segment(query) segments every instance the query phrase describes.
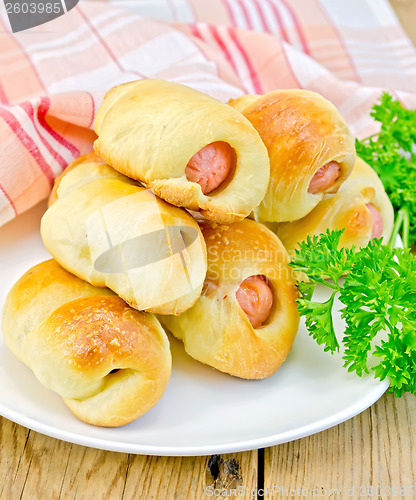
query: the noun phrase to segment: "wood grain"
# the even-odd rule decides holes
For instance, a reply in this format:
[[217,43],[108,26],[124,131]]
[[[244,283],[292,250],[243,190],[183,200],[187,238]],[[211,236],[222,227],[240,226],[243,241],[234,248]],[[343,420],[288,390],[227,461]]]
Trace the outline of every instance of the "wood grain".
[[[353,498],[359,498],[360,486],[364,494],[363,498],[377,498],[376,494],[370,496],[369,486],[384,488],[382,498],[393,498],[387,494],[389,486],[404,486],[410,494],[412,485],[416,496],[416,397],[407,394],[400,399],[395,398],[391,395],[384,395],[377,403],[361,414],[342,424],[312,436],[265,450],[264,484],[271,489],[275,485],[284,488],[274,498],[287,498],[286,491],[302,489],[312,492],[315,490],[330,493],[331,489],[340,492],[332,491],[332,497],[348,498],[347,490],[354,488]],[[405,498],[413,498],[409,493]],[[400,498],[400,494],[394,496]]]
[[[92,449],[56,440],[26,429],[0,417],[0,477],[4,478],[0,488],[0,499],[37,499],[41,498],[88,499],[207,499],[208,485],[232,496],[232,489],[242,486],[250,491],[260,488],[276,489],[274,498],[302,497],[301,490],[333,498],[348,498],[354,487],[353,498],[357,498],[361,486],[369,493],[368,486],[387,488],[404,486],[409,493],[412,485],[416,493],[416,397],[406,395],[401,400],[385,394],[374,406],[352,419],[328,430],[300,440],[266,449],[264,456],[264,484],[257,468],[262,469],[263,463],[258,464],[258,451],[211,457],[156,457],[125,454]],[[360,498],[377,498],[374,494]],[[393,498],[386,494],[379,498]],[[282,488],[278,494],[276,487]],[[413,498],[410,494],[403,498]]]
[[210,457],[154,457],[104,451],[71,444],[48,437],[27,429],[0,416],[0,500],[28,499],[106,499],[190,499],[207,498],[206,489],[209,485],[224,492],[243,485],[251,490],[257,486],[257,451]]

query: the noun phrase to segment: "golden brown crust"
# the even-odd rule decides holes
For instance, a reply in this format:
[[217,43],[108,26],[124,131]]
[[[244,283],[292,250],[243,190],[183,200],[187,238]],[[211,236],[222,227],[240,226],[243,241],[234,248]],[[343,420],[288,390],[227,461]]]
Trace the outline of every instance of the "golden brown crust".
[[[254,127],[238,112],[222,102],[183,85],[165,81],[148,79],[124,84],[113,88],[107,93],[95,119],[94,128],[99,137],[94,144],[94,150],[114,168],[125,175],[140,181],[169,203],[194,210],[201,210],[206,217],[221,222],[245,218],[263,199],[269,180],[269,162],[266,149]],[[185,170],[190,159],[204,147],[216,141],[227,142],[236,152],[236,165],[230,181],[204,196],[199,183],[187,181]]]
[[136,353],[140,352],[150,356],[150,345],[155,344],[152,352],[156,353],[160,348],[160,343],[156,343],[151,331],[154,322],[153,317],[145,313],[134,310],[118,297],[112,295],[99,297],[95,296],[82,298],[65,303],[60,307],[43,323],[41,328],[50,332],[48,338],[48,344],[55,349],[60,350],[67,361],[84,372],[91,373],[107,373],[123,364],[127,364],[138,369],[143,359],[137,357]]
[[[107,286],[114,291],[134,308],[162,314],[178,314],[192,306],[200,295],[206,271],[206,252],[204,240],[197,224],[187,212],[158,199],[153,193],[113,169],[93,154],[77,160],[76,166],[68,169],[65,175],[61,177],[55,202],[51,205],[42,218],[41,233],[44,244],[54,258],[66,269],[95,286]],[[183,231],[192,231],[195,237],[191,244],[185,245],[182,235]],[[154,234],[154,245],[145,235]],[[114,262],[120,262],[122,269],[114,268]],[[167,247],[171,254],[166,255]]]
[[270,159],[270,180],[268,190],[262,202],[255,210],[255,217],[257,221],[280,222],[297,220],[308,214],[323,198],[324,194],[312,194],[308,192],[310,182],[315,173],[326,164],[332,161],[338,162],[341,170],[340,176],[328,192],[335,192],[352,171],[355,159],[354,142],[346,124],[335,107],[320,95],[306,90],[277,90],[261,96],[246,96],[233,100],[228,103],[244,114],[258,131],[267,148]]
[[[177,337],[183,340],[187,352],[194,358],[219,370],[242,378],[259,379],[268,377],[276,371],[285,359],[291,347],[298,328],[299,319],[296,303],[297,293],[291,270],[288,265],[289,259],[283,246],[273,233],[257,222],[246,219],[229,225],[221,225],[203,222],[202,229],[207,246],[208,260],[208,271],[202,295],[193,307],[178,317],[160,317],[160,321]],[[266,277],[274,295],[274,303],[270,315],[261,328],[253,329],[249,320],[237,301],[236,293],[241,283],[248,277],[255,275],[262,275]]]
[[[7,297],[3,311],[2,326],[3,332],[9,347],[18,358],[27,364],[24,358],[22,345],[27,334],[31,331],[64,302],[71,301],[81,297],[93,296],[97,295],[97,289],[89,284],[76,278],[60,266],[52,259],[32,268],[18,280]],[[109,289],[99,290],[102,296],[113,294]],[[7,339],[6,332],[11,333]]]
[[328,229],[345,229],[340,241],[341,246],[349,248],[353,246],[361,247],[367,245],[371,238],[373,218],[365,204],[371,203],[380,213],[383,220],[383,231],[382,236],[386,242],[390,237],[393,229],[394,215],[391,203],[380,180],[372,168],[358,157],[352,173],[336,194],[328,195],[305,217],[297,221],[268,225],[278,236],[289,252],[294,251],[300,241],[305,241],[308,235],[313,236],[324,232]]
[[[161,398],[170,376],[171,362],[168,340],[156,318],[150,314],[136,311],[130,308],[119,298],[106,289],[98,289],[72,275],[60,267],[53,259],[36,266],[23,275],[10,291],[3,310],[2,329],[7,344],[14,354],[32,369],[37,377],[45,386],[61,395],[76,416],[88,423],[105,426],[120,426],[132,421],[151,408]],[[118,373],[109,373],[116,369]]]

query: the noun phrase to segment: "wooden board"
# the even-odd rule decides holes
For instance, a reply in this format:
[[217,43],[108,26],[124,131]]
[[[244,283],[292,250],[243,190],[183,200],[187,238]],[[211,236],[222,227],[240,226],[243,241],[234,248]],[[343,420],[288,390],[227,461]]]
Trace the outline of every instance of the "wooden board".
[[44,436],[0,417],[0,499],[8,500],[21,499],[103,499],[181,499],[206,498],[210,492],[215,490],[224,492],[243,486],[251,490],[257,486],[257,451],[210,457],[151,457],[98,450],[68,443]]
[[[416,497],[416,397],[407,394],[400,399],[385,394],[377,403],[361,414],[342,424],[309,437],[265,450],[264,473],[264,484],[270,489],[279,485],[281,494],[272,498],[288,498],[286,491],[302,489],[316,496],[335,498],[404,498]],[[377,495],[377,487],[382,488],[381,495]]]

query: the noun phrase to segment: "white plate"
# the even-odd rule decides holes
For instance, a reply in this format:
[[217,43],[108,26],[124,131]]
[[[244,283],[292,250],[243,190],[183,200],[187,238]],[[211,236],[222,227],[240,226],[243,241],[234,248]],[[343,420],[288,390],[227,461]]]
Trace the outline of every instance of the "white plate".
[[[0,397],[0,415],[38,432],[73,443],[109,450],[141,454],[183,456],[243,451],[283,443],[321,431],[353,417],[374,403],[388,388],[387,382],[379,382],[370,377],[359,378],[343,369],[341,356],[325,354],[307,334],[305,328],[301,326],[291,353],[282,367],[274,376],[262,381],[246,381],[228,376],[195,361],[186,354],[181,343],[172,337],[173,372],[164,396],[153,409],[133,423],[120,428],[100,428],[83,423],[74,417],[58,395],[44,388],[28,368],[19,362],[10,352],[0,336],[0,377],[2,381]],[[39,233],[40,218],[46,207],[44,202],[0,229],[0,308],[13,283],[32,266],[51,257],[42,245]]]

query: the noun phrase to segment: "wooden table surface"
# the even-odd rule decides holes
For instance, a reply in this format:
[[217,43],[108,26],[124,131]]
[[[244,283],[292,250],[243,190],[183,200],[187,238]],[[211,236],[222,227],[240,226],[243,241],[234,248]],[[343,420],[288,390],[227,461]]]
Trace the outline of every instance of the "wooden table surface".
[[[228,455],[199,457],[153,457],[103,451],[72,444],[44,436],[0,417],[0,500],[19,499],[137,499],[203,499],[232,493],[232,488],[244,495],[236,498],[257,498],[258,491],[264,488],[265,498],[302,498],[307,496],[326,498],[413,498],[416,494],[416,397],[406,395],[399,400],[385,394],[376,404],[351,420],[312,436],[270,448]],[[416,45],[416,0],[390,0],[403,25]]]

